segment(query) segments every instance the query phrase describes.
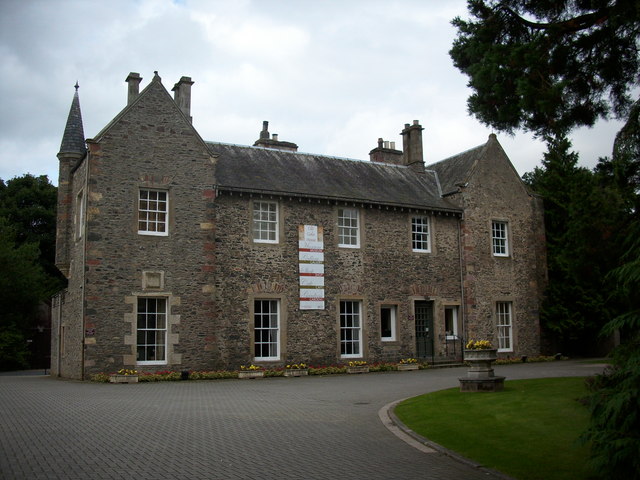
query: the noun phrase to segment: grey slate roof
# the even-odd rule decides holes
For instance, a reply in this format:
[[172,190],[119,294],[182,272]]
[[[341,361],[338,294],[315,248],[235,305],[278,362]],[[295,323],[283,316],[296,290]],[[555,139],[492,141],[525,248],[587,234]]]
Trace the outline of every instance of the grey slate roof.
[[433,164],[425,167],[436,172],[440,181],[443,195],[451,194],[458,191],[457,184],[466,183],[476,163],[482,156],[487,147],[486,143]]
[[60,153],[73,153],[84,154],[86,151],[85,139],[78,92],[78,86],[76,82],[76,90],[72,102],[60,148]]
[[219,143],[206,142],[213,155],[217,155],[216,168],[216,189],[222,190],[312,198],[335,201],[341,201],[453,212],[459,212],[459,209],[441,197],[437,178],[433,171],[418,175],[408,167],[294,152]]

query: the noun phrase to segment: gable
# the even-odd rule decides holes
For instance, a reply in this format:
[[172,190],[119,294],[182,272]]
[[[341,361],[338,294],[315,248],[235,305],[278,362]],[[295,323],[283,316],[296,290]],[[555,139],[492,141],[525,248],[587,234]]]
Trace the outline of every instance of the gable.
[[491,134],[485,144],[473,148],[454,156],[426,167],[436,172],[441,183],[444,196],[450,195],[459,192],[461,187],[467,187],[469,184],[482,187],[487,193],[492,192],[500,196],[504,188],[514,188],[529,196],[528,190],[498,141],[495,134]]
[[[155,134],[168,134],[183,133],[195,137],[206,150],[206,145],[191,123],[163,85],[157,72],[147,87],[106,125],[91,141],[99,142],[108,137],[116,128],[121,127],[126,131],[135,122],[140,122],[141,130],[145,131],[145,123],[150,123],[149,128],[155,128]],[[140,135],[140,139],[145,148],[154,141],[153,135]],[[169,130],[163,130],[161,125],[165,125]],[[153,121],[149,120],[155,117]]]

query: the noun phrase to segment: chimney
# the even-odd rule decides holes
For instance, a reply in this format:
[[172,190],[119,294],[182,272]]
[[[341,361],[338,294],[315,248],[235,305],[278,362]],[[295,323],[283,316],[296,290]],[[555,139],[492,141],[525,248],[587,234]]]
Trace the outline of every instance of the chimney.
[[270,135],[268,129],[269,122],[267,121],[263,121],[263,128],[260,134],[259,138],[262,139],[269,139],[270,137]]
[[420,125],[418,120],[414,120],[412,125],[406,124],[401,134],[403,137],[403,159],[402,164],[408,166],[418,173],[424,173],[423,149],[422,140],[422,131],[424,128]]
[[370,160],[371,162],[385,163],[397,165],[402,165],[403,152],[395,149],[395,142],[384,141],[381,137],[378,140],[378,146],[369,152]]
[[191,87],[194,83],[190,77],[184,76],[180,78],[179,82],[175,84],[172,90],[174,93],[174,99],[176,103],[180,109],[189,120],[192,123],[192,118],[190,114],[191,94]]
[[268,130],[269,121],[263,121],[263,128],[259,135],[259,139],[254,142],[254,146],[259,147],[271,149],[289,151],[293,152],[297,152],[298,145],[292,142],[282,141],[278,140],[278,134],[274,134],[271,136]]
[[130,72],[125,81],[128,83],[128,94],[127,105],[129,105],[138,97],[139,93],[139,86],[142,78],[139,73],[134,72]]

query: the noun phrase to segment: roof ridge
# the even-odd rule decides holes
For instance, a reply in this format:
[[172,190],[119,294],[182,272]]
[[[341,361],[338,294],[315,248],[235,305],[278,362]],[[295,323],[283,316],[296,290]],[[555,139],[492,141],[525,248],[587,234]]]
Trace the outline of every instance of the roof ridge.
[[409,168],[408,166],[402,165],[389,164],[381,162],[372,162],[371,160],[359,159],[316,153],[297,151],[293,151],[281,149],[249,145],[245,145],[225,142],[205,140],[205,143],[209,145],[219,145],[243,148],[255,149],[263,151],[270,151],[292,155],[300,155],[314,157],[319,157],[329,159],[341,160],[354,162],[365,163],[387,167],[403,168],[404,169]]

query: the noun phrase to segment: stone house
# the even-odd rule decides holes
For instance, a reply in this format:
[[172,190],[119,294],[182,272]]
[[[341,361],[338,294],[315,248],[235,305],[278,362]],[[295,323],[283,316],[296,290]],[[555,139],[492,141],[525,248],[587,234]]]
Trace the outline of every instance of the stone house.
[[77,87],[58,156],[60,164],[56,264],[68,279],[68,288],[54,297],[52,312],[52,374],[82,379],[93,373],[132,368],[144,371],[236,369],[243,364],[282,366],[288,363],[334,364],[357,360],[393,362],[410,356],[432,361],[460,361],[464,338],[490,339],[504,356],[537,355],[541,349],[538,310],[545,281],[544,229],[541,202],[526,189],[494,135],[485,144],[427,167],[423,161],[422,128],[416,120],[402,129],[402,151],[380,138],[368,162],[298,152],[298,146],[270,134],[265,121],[253,147],[204,141],[192,125],[190,113],[192,79],[183,76],[169,94],[158,75],[140,92],[140,74],[127,76],[128,100],[126,107],[93,138],[85,140]]

